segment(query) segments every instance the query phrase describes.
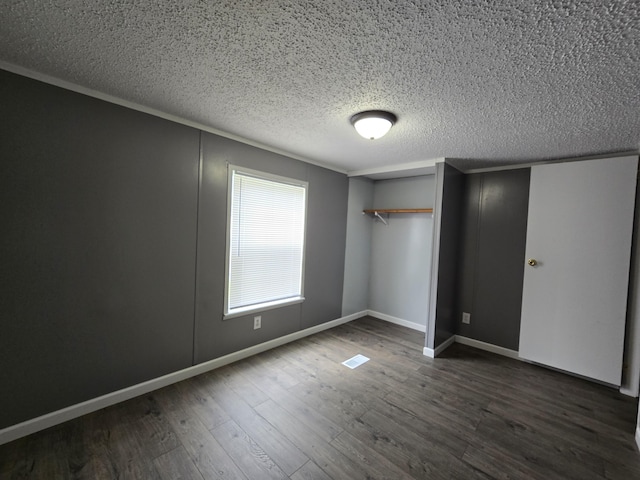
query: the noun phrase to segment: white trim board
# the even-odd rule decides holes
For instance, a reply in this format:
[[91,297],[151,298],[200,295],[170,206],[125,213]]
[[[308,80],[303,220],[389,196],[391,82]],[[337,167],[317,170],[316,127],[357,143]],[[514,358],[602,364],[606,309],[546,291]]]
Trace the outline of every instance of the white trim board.
[[461,170],[466,174],[470,174],[491,172],[527,168],[538,165],[572,162],[590,160],[603,159],[623,156],[638,155],[638,150],[623,150],[600,154],[575,157],[549,159],[536,162],[532,162],[512,164],[507,164],[491,167],[474,168]]
[[[546,365],[539,364],[520,357],[517,351],[512,350],[463,336],[455,335],[455,342],[473,347],[482,350],[517,360],[560,372],[572,376],[619,390],[623,394],[629,396],[634,397],[633,392],[617,386],[598,381],[594,379],[551,367]],[[434,350],[426,347],[423,350],[423,354],[430,358],[434,358],[447,348],[454,343],[451,338],[446,341]]]
[[624,395],[627,396],[634,398],[638,398],[638,391],[634,388],[629,388],[622,386],[619,387],[619,392]]
[[257,354],[360,318],[367,315],[367,311],[361,311],[353,314],[271,340],[215,359],[110,393],[52,412],[0,430],[0,445],[4,444],[25,436],[81,416],[178,382]]
[[430,358],[435,358],[437,355],[435,353],[434,349],[428,348],[429,347],[424,347],[423,350],[423,355]]
[[430,358],[434,358],[438,356],[441,352],[448,348],[449,346],[455,342],[457,336],[453,335],[437,347],[433,349],[426,347],[424,347],[423,352],[424,355]]
[[422,332],[426,332],[426,325],[424,325],[395,317],[385,314],[371,310],[367,310],[367,315],[371,316],[375,318],[389,322],[398,325]]
[[491,344],[459,335],[453,335],[434,350],[429,348],[425,347],[423,351],[424,355],[431,358],[435,358],[444,350],[454,343],[458,343],[462,344],[493,353],[522,361],[527,361],[520,358],[518,352],[513,350]]
[[640,427],[639,425],[636,429],[635,436],[635,440],[638,448],[640,451]]
[[4,61],[0,59],[0,69],[81,94],[144,113],[226,138],[267,151],[341,173],[347,174],[346,170],[331,164],[297,155],[275,147],[237,135],[226,132],[213,127],[172,114],[168,113],[86,87]]
[[348,171],[347,174],[350,177],[357,177],[364,176],[376,180],[398,178],[409,176],[430,175],[435,174],[435,164],[438,162],[444,162],[446,158],[435,158],[425,160],[401,164]]
[[458,343],[474,347],[479,349],[511,358],[523,361],[525,361],[519,357],[519,352],[513,350],[491,344],[463,336],[455,335],[455,342]]

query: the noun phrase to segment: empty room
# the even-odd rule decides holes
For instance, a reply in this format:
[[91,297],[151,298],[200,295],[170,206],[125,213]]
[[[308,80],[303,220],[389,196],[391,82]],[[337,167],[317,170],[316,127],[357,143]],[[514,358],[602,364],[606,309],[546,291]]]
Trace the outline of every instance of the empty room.
[[625,0],[509,1],[148,1],[7,0],[0,9],[0,479],[595,479],[640,479],[640,198],[637,186],[640,139],[640,2]]

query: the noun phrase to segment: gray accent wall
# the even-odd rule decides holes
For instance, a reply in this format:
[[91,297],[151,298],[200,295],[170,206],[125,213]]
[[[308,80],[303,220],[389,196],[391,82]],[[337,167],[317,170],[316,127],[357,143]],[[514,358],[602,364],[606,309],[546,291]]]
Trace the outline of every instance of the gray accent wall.
[[[307,164],[209,133],[202,133],[202,177],[198,217],[198,240],[195,337],[194,342],[194,363],[200,363],[295,331],[300,329],[300,304],[234,318],[223,321],[225,278],[228,164],[235,165],[307,181]],[[262,329],[253,330],[254,315],[262,315]]]
[[192,359],[199,131],[0,70],[0,225],[0,386],[0,428],[190,366]]
[[[434,278],[433,299],[426,345],[433,350],[455,334],[512,350],[518,350],[524,269],[529,190],[530,169],[526,168],[470,174],[463,174],[447,163],[437,164],[437,196],[436,227],[434,231]],[[462,312],[471,313],[471,324],[462,324]]]
[[[0,429],[130,386],[341,316],[344,267],[348,181],[345,175],[17,75],[0,70],[0,219],[2,230],[0,244]],[[223,321],[227,162],[271,173],[309,181],[305,290],[305,303],[262,312],[262,329],[253,330],[253,315]]]
[[437,184],[435,221],[433,254],[435,263],[432,276],[433,285],[428,328],[426,339],[426,347],[432,349],[436,348],[456,334],[456,322],[455,313],[457,309],[458,267],[459,246],[461,239],[461,221],[462,201],[464,189],[464,174],[447,163],[440,163],[436,165],[437,170],[436,177]]
[[[462,219],[462,236],[458,277],[459,286],[456,314],[457,334],[516,351],[518,350],[523,283],[529,190],[530,168],[466,175]],[[472,314],[470,324],[461,324],[462,311]]]
[[[200,187],[196,296],[196,313],[194,351],[195,363],[199,363],[341,317],[345,247],[348,180],[345,175],[208,133],[202,133],[202,181]],[[225,276],[228,164],[257,170],[309,182],[308,195],[304,285],[305,299],[303,303],[223,320]],[[253,330],[253,320],[256,315],[262,316],[262,329]]]
[[309,191],[305,265],[305,302],[301,304],[302,314],[300,328],[308,328],[341,317],[344,274],[348,188],[348,178],[344,175],[312,165],[307,165],[308,171]]
[[344,281],[342,315],[345,316],[368,310],[369,306],[369,288],[371,245],[371,238],[373,223],[370,217],[363,215],[363,210],[373,207],[373,193],[374,185],[373,181],[365,178],[351,177],[349,183],[347,224]]
[[[368,217],[372,225],[371,248],[371,261],[369,287],[369,309],[407,322],[426,327],[428,316],[433,219],[431,214],[416,213],[394,214],[388,216],[387,225],[378,220]],[[387,209],[418,208],[432,208],[435,200],[435,177],[432,175],[375,181],[373,208]]]

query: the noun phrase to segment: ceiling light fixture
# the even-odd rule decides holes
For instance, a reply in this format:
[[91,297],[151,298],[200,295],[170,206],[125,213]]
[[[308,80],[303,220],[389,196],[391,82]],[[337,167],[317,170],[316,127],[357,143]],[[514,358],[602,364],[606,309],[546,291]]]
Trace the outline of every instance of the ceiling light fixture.
[[386,134],[397,121],[397,117],[392,113],[386,111],[374,110],[357,113],[351,117],[351,123],[359,134],[364,138],[373,140],[380,138]]

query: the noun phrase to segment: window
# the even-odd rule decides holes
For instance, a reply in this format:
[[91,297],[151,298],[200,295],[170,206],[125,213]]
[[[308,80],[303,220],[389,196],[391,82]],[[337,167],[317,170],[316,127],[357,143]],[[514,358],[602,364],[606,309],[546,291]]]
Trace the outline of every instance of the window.
[[307,183],[298,180],[267,174],[229,165],[227,261],[225,303],[225,319],[251,312],[303,301],[303,278]]

